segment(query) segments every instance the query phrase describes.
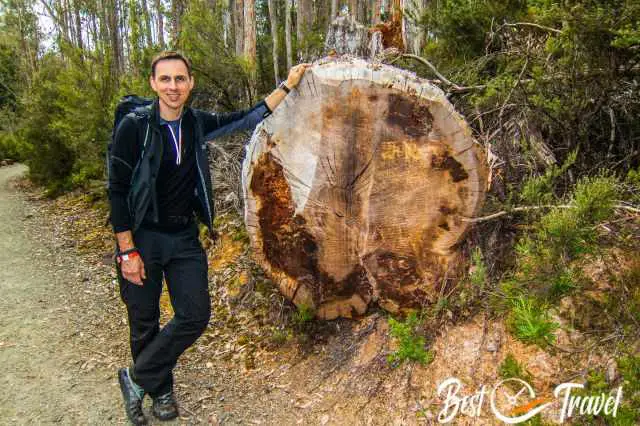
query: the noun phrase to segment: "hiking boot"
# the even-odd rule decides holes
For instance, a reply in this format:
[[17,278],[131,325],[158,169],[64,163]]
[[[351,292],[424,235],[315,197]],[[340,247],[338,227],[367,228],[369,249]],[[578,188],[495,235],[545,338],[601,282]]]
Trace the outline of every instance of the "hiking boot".
[[120,387],[122,393],[127,416],[132,423],[136,426],[142,426],[148,424],[142,409],[142,401],[144,397],[144,391],[130,379],[128,368],[121,368],[118,372],[118,376]]
[[178,406],[176,400],[174,399],[173,392],[169,392],[165,394],[154,398],[153,397],[152,411],[155,417],[160,420],[165,421],[170,420],[175,418],[179,416]]

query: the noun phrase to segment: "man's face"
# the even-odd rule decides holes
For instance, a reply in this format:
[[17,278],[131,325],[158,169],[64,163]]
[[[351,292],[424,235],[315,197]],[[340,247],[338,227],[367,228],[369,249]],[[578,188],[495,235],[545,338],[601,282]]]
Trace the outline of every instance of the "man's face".
[[165,59],[156,63],[155,70],[155,76],[150,76],[150,83],[153,90],[157,93],[161,105],[172,110],[180,110],[187,100],[194,85],[194,79],[189,75],[188,70],[184,62],[178,59]]

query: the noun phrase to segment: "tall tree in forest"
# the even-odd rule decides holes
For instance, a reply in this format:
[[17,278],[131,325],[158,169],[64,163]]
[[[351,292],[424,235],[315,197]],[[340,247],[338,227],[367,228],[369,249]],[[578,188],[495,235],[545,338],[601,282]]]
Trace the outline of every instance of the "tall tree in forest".
[[160,0],[155,0],[156,18],[157,23],[157,27],[156,40],[159,46],[163,49],[165,48],[164,33],[164,19],[163,8]]
[[278,24],[277,17],[276,0],[268,0],[269,15],[272,38],[273,43],[272,50],[273,59],[274,73],[275,83],[278,84],[280,80],[279,73],[279,65],[278,54],[279,50],[278,35]]
[[242,56],[244,53],[244,40],[245,36],[244,31],[244,0],[233,0],[233,11],[235,38],[235,51],[237,56]]
[[285,0],[286,7],[285,8],[285,35],[286,55],[287,69],[290,69],[293,65],[292,66],[293,61],[292,36],[292,4],[293,0]]
[[358,22],[363,23],[366,21],[365,16],[365,0],[349,0],[349,12]]
[[186,6],[184,0],[172,0],[172,5],[171,16],[172,20],[171,43],[172,47],[177,47],[177,43],[179,39],[181,28],[181,19],[184,12]]
[[331,6],[330,17],[330,21],[334,21],[333,20],[337,15],[339,12],[339,0],[331,0]]
[[256,23],[255,4],[255,0],[244,0],[244,52],[244,56],[252,68],[254,67],[256,60]]
[[147,48],[153,45],[152,37],[151,22],[148,5],[147,4],[147,0],[141,0],[141,6],[142,18],[144,25],[144,35],[146,42]]
[[113,61],[112,64],[113,77],[116,78],[121,75],[124,70],[124,56],[122,48],[121,31],[121,27],[119,24],[119,13],[118,15],[119,8],[118,6],[119,0],[109,0],[105,2],[107,4],[106,11],[107,25],[112,56]]
[[298,0],[297,17],[296,23],[298,54],[298,59],[302,59],[306,57],[308,53],[308,50],[306,44],[306,37],[313,25],[313,0]]

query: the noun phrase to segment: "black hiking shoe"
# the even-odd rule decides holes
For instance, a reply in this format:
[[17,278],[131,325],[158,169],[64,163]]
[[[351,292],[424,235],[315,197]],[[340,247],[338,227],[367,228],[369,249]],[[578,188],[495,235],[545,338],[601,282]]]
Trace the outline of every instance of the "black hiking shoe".
[[144,394],[141,396],[133,386],[129,377],[129,373],[127,368],[121,368],[118,372],[118,377],[121,390],[127,415],[130,421],[136,426],[140,426],[147,425],[148,423],[142,409],[142,402]]
[[154,398],[153,397],[152,411],[155,417],[162,421],[166,421],[171,420],[179,416],[178,406],[172,391],[165,394]]

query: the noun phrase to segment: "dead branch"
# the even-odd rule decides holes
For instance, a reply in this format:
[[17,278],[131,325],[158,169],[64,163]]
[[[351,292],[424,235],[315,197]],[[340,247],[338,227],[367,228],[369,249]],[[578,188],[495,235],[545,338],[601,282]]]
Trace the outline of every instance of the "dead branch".
[[557,34],[561,34],[564,33],[560,30],[550,27],[544,26],[539,24],[527,22],[517,22],[515,23],[505,23],[500,26],[496,31],[498,31],[503,27],[516,27],[525,26],[537,28],[545,31],[552,32]]
[[426,59],[416,55],[410,54],[402,54],[390,62],[391,65],[396,61],[402,58],[412,59],[417,61],[425,65],[431,69],[431,70],[442,82],[451,87],[450,91],[455,92],[461,92],[475,90],[481,90],[487,87],[486,85],[470,86],[461,86],[457,84],[452,82],[442,75],[433,64]]
[[[461,220],[465,222],[476,223],[483,222],[495,219],[509,214],[514,212],[518,212],[535,210],[544,209],[559,208],[564,209],[575,208],[575,205],[542,205],[540,206],[526,206],[516,207],[509,210],[505,210],[485,216],[481,217],[473,218],[461,218]],[[640,213],[640,209],[634,207],[621,204],[614,205],[614,208],[630,211],[636,213]]]

